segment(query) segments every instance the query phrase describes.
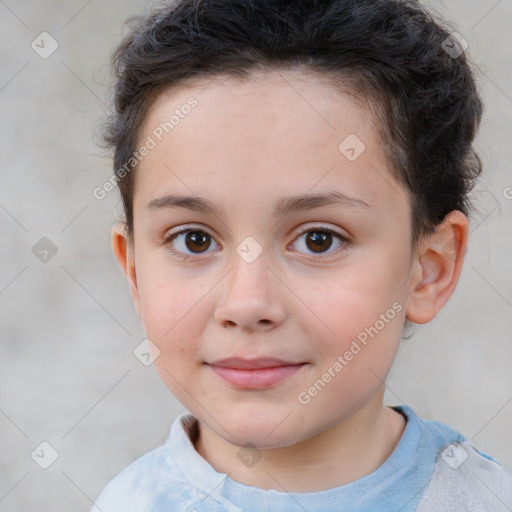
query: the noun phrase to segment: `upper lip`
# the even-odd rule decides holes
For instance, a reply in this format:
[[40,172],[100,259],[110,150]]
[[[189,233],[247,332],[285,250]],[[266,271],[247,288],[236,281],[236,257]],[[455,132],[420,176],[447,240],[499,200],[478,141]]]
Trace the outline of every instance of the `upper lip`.
[[217,366],[236,369],[253,369],[272,368],[277,367],[299,365],[305,363],[289,361],[275,358],[264,358],[248,359],[234,357],[214,361],[207,364],[213,366]]

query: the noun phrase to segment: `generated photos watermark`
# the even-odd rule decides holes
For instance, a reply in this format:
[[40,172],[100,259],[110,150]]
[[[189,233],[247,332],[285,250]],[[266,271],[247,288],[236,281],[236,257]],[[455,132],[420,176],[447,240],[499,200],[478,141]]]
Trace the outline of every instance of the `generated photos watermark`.
[[117,183],[128,175],[164,138],[168,134],[183,120],[198,104],[197,98],[191,97],[187,101],[174,111],[167,121],[159,124],[139,147],[132,154],[127,160],[122,167],[118,168],[111,177],[100,186],[94,188],[92,192],[95,199],[102,200],[111,192],[115,189]]
[[350,347],[341,355],[338,355],[336,359],[322,375],[322,376],[313,383],[305,390],[299,393],[297,397],[300,404],[305,405],[309,404],[313,398],[319,394],[357,355],[368,345],[369,341],[379,334],[390,321],[395,318],[396,314],[402,311],[403,307],[401,303],[397,301],[384,313],[380,314],[379,319],[375,321],[373,325],[367,327],[357,335],[356,339],[352,340]]

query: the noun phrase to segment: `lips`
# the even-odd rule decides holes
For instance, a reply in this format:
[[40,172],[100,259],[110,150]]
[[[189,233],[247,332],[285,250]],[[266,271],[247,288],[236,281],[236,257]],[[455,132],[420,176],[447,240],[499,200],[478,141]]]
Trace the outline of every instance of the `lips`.
[[297,363],[274,358],[268,358],[246,359],[234,357],[220,360],[209,363],[211,365],[221,367],[237,369],[254,369],[271,368],[296,365],[302,363]]
[[272,386],[286,379],[301,370],[306,363],[300,363],[273,358],[244,359],[240,358],[228,358],[208,363],[213,372],[234,387],[248,389],[259,389]]

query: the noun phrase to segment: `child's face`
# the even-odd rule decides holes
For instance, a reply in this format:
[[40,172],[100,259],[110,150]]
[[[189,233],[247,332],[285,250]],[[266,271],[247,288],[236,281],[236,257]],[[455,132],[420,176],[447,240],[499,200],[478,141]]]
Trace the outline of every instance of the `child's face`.
[[[411,216],[407,193],[392,177],[377,142],[375,122],[346,95],[314,76],[289,71],[260,75],[246,83],[232,79],[207,81],[178,93],[160,95],[147,117],[138,143],[143,144],[149,135],[157,144],[141,162],[136,172],[134,200],[134,257],[136,284],[131,290],[147,335],[162,351],[154,363],[165,384],[193,415],[225,440],[241,446],[248,442],[261,447],[287,446],[313,437],[362,409],[381,405],[383,382],[397,350],[405,319],[408,296],[418,279],[411,246]],[[310,208],[314,201],[284,213],[273,213],[287,197],[335,192],[353,198]],[[281,360],[286,368],[254,371],[226,370],[211,364],[229,358]],[[215,213],[171,205],[166,196],[192,196],[222,210]],[[153,132],[179,109],[179,121],[160,143]],[[350,139],[339,149],[340,143],[353,133],[367,148],[354,160],[361,148]],[[166,238],[184,228],[192,230],[171,241]],[[193,108],[180,109],[193,96],[198,104]],[[344,241],[320,230],[331,230],[348,240]]]

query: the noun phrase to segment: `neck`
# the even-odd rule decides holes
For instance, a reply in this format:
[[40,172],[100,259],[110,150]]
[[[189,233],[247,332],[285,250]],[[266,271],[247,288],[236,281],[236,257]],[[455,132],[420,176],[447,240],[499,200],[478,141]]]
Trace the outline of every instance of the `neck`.
[[227,442],[202,424],[199,425],[200,431],[195,450],[218,472],[229,474],[230,478],[240,483],[259,488],[290,492],[310,492],[328,489],[346,484],[363,477],[378,469],[391,454],[398,443],[405,427],[405,418],[399,413],[382,405],[382,396],[380,400],[372,401],[348,418],[311,438],[293,445],[280,448],[260,449],[261,459],[253,466],[247,467],[240,463],[238,456],[240,447]]

